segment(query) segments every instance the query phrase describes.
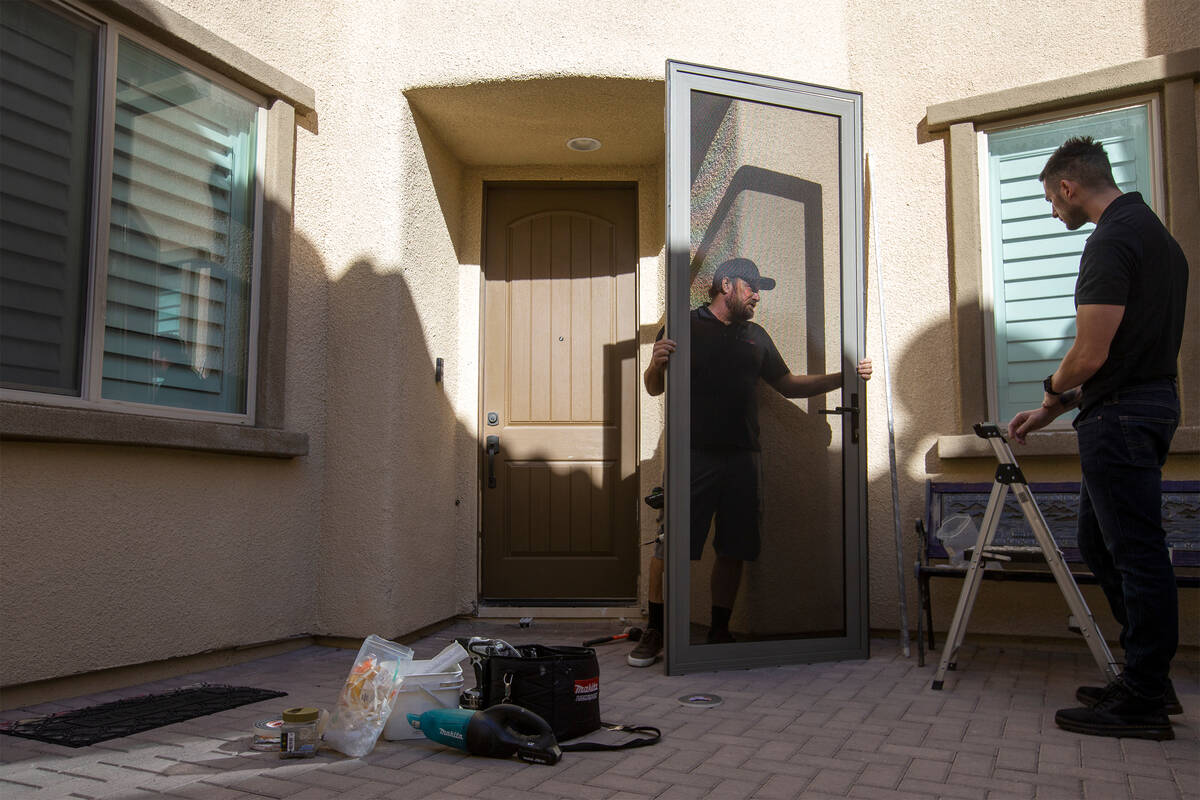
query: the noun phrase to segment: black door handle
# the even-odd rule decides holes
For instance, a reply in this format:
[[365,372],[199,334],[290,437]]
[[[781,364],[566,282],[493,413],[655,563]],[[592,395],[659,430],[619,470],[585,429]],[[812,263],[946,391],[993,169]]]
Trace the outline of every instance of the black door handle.
[[858,406],[858,396],[856,392],[851,395],[851,405],[848,407],[838,406],[833,409],[823,409],[819,410],[819,414],[832,415],[850,415],[851,437],[853,443],[859,442],[859,418],[860,410]]
[[488,460],[488,488],[496,488],[497,484],[495,473],[495,458],[499,451],[499,436],[495,435],[490,435],[486,437],[486,452]]

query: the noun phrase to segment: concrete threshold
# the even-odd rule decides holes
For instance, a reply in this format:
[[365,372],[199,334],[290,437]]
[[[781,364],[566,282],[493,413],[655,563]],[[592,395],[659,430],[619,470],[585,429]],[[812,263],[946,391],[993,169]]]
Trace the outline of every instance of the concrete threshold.
[[573,620],[613,620],[622,622],[641,623],[644,619],[642,608],[638,605],[614,606],[522,606],[480,605],[474,615],[476,618],[492,620],[531,618],[535,620],[539,618],[564,621]]

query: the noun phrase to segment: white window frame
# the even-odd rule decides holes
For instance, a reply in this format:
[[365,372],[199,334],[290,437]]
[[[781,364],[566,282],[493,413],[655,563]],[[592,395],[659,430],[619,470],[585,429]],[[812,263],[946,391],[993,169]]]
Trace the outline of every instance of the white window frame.
[[[979,182],[979,221],[982,273],[980,297],[985,343],[988,419],[996,419],[999,413],[998,358],[996,347],[995,312],[995,270],[991,224],[988,135],[1003,131],[1044,123],[1061,121],[1103,112],[1123,110],[1143,106],[1147,108],[1151,190],[1154,207],[1161,216],[1166,203],[1163,166],[1161,103],[1159,94],[1145,94],[1118,100],[1080,106],[978,126],[976,151]],[[1070,429],[1072,420],[1061,416],[1044,429],[1049,431]]]
[[[45,0],[45,5],[99,26],[96,134],[93,144],[93,182],[86,310],[82,351],[86,355],[81,366],[80,397],[27,390],[0,388],[0,399],[60,407],[90,409],[148,416],[254,426],[257,410],[258,354],[262,272],[263,209],[267,143],[267,99],[116,20],[65,0]],[[119,36],[129,40],[248,100],[256,106],[256,131],[254,221],[251,268],[250,309],[247,340],[247,373],[245,383],[245,412],[239,413],[206,411],[173,406],[106,399],[102,397],[103,329],[107,295],[107,267],[111,206],[113,150],[115,132],[116,64]]]

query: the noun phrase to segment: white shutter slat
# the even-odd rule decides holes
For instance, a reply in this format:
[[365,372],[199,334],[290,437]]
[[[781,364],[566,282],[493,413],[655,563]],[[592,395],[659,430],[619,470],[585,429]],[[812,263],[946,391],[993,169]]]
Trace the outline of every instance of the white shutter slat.
[[1072,307],[1070,314],[1054,318],[1044,318],[1028,322],[1011,322],[1006,325],[1005,330],[1007,334],[1006,341],[1011,342],[1037,341],[1043,339],[1051,340],[1065,338],[1073,340],[1075,334],[1074,311]]
[[[1073,343],[1073,339],[1051,339],[1047,338],[1021,342],[1009,342],[1007,348],[1007,355],[1010,363],[1051,360],[1056,363],[1064,357]],[[1043,373],[1038,379],[1044,377],[1047,373]]]
[[1029,280],[1010,280],[1005,283],[1005,302],[1042,298],[1065,298],[1073,303],[1074,290],[1076,279],[1072,274],[1067,276],[1038,278]]

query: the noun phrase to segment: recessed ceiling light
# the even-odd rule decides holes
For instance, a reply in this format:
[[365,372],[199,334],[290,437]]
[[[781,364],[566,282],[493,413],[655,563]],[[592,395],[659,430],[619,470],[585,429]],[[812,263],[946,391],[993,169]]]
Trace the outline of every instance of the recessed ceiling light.
[[582,152],[589,152],[599,149],[602,145],[600,141],[594,138],[588,137],[577,137],[567,140],[566,145],[569,149]]

